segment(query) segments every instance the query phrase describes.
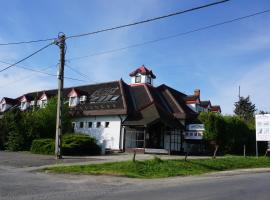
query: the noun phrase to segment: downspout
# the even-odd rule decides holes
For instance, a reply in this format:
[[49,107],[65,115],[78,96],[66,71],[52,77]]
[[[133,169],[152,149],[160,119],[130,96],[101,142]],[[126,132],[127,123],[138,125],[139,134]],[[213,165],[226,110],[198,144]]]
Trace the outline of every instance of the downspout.
[[122,146],[122,141],[123,137],[122,133],[122,129],[123,125],[122,127],[123,120],[121,116],[122,115],[118,115],[118,116],[120,120],[120,127],[119,136],[120,134],[119,141],[119,149],[120,151],[124,151],[124,148]]

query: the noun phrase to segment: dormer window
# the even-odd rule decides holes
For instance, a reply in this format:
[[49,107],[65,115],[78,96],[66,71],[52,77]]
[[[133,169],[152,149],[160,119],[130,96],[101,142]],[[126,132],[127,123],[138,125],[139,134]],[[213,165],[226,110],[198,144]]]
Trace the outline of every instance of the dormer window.
[[146,83],[147,82],[149,84],[153,84],[151,83],[151,79],[148,75]]
[[78,102],[78,97],[70,97],[69,100],[69,106],[72,107],[77,106]]
[[35,105],[35,101],[34,100],[30,102],[30,106],[33,107]]
[[153,79],[154,79],[157,77],[153,74],[152,70],[147,69],[147,68],[143,65],[131,73],[129,74],[131,78],[131,83],[134,84],[146,84],[153,85]]
[[41,108],[45,108],[47,104],[47,100],[41,100],[40,102],[40,106]]
[[20,105],[21,110],[26,110],[27,109],[29,104],[27,103],[29,102],[21,102],[21,107]]
[[136,75],[135,78],[135,83],[141,83],[141,76],[140,75]]
[[0,108],[3,113],[5,110],[6,104],[2,103],[1,105],[0,103]]
[[86,102],[87,98],[87,97],[88,96],[84,95],[80,97],[80,103],[83,104]]

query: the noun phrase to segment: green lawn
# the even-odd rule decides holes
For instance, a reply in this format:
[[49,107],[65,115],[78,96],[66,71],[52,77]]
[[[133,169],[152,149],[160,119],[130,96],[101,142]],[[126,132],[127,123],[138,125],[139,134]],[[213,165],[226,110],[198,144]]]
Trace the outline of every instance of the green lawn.
[[134,162],[130,161],[99,164],[84,165],[70,166],[60,166],[48,168],[43,169],[47,172],[52,173],[65,173],[80,174],[103,175],[111,175],[124,176],[134,178],[160,178],[176,176],[181,176],[196,175],[210,172],[230,170],[236,169],[253,168],[257,168],[270,167],[270,158],[266,157],[258,157],[260,158],[252,157],[243,157],[232,156],[228,157],[214,159],[205,159],[189,160],[185,162],[184,160],[164,160],[156,159],[144,161],[138,161]]

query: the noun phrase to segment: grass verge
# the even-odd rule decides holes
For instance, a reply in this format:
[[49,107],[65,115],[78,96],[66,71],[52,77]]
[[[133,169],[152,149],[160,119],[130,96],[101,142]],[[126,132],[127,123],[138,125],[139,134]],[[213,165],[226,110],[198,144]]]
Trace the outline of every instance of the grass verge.
[[131,162],[133,161],[115,162],[100,164],[83,165],[67,166],[61,166],[46,168],[44,170],[50,173],[65,173],[80,174],[103,175],[109,175],[124,176],[134,178],[161,178],[177,176],[199,175],[200,174],[219,171],[231,170],[236,169],[257,168],[270,167],[270,158],[266,157],[258,157],[260,158],[252,157],[242,157],[232,156],[216,159],[202,159],[183,161],[185,160],[163,160],[156,158],[152,160],[141,161]]

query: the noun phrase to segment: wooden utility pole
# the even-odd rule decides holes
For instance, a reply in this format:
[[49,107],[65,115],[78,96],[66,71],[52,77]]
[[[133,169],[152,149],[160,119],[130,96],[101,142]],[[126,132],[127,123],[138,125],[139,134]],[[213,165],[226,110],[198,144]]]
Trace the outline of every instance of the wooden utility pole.
[[59,35],[57,41],[54,43],[59,46],[60,52],[60,61],[58,75],[58,87],[57,106],[56,126],[55,151],[56,160],[57,159],[62,159],[62,153],[61,149],[62,143],[61,141],[62,137],[62,114],[63,100],[63,96],[62,92],[63,92],[64,79],[64,75],[65,55],[65,36],[66,35],[63,34]]

